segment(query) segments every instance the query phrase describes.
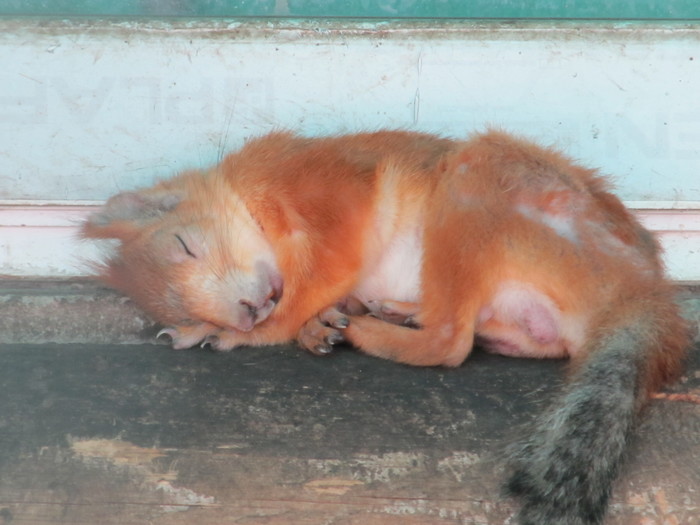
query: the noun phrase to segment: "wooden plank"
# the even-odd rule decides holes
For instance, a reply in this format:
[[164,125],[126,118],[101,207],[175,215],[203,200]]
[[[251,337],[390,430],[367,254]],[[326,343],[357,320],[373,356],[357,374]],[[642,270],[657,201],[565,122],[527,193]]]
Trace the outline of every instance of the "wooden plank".
[[[562,362],[507,359],[477,352],[463,367],[453,370],[412,368],[380,361],[344,349],[327,359],[313,357],[293,348],[246,349],[224,354],[201,351],[174,351],[162,346],[0,345],[0,523],[244,524],[424,525],[505,523],[516,507],[499,495],[505,449],[557,392],[564,369]],[[608,524],[696,523],[700,502],[700,405],[659,399],[651,405],[615,493]],[[677,392],[697,394],[700,387],[700,352],[694,351]]]

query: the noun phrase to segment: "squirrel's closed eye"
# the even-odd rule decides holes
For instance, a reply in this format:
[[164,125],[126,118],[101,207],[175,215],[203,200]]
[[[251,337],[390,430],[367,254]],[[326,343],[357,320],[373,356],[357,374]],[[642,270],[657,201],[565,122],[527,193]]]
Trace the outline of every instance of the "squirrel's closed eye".
[[175,235],[175,236],[182,246],[185,251],[187,255],[193,258],[197,258],[195,254],[190,250],[185,242],[180,235],[176,234]]

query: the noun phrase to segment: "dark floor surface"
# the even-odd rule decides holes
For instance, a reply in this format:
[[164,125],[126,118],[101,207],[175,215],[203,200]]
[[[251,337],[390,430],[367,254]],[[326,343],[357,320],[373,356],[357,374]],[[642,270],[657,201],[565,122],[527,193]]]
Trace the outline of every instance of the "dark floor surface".
[[[92,523],[97,524],[238,524],[415,525],[508,523],[515,504],[499,495],[505,445],[526,431],[523,427],[543,409],[559,387],[565,368],[561,362],[510,359],[478,352],[457,370],[411,368],[342,350],[328,358],[317,358],[290,347],[247,349],[221,354],[203,350],[177,351],[154,345],[0,345],[0,524]],[[616,490],[607,524],[700,524],[700,405],[682,400],[664,399],[652,401]],[[693,350],[685,376],[672,391],[700,395],[700,349]]]

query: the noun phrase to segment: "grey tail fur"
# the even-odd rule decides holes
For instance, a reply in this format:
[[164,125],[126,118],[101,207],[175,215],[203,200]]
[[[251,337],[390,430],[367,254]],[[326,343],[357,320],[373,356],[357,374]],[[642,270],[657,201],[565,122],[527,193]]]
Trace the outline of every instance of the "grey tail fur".
[[535,430],[515,451],[512,462],[512,471],[506,486],[507,493],[519,498],[522,503],[519,518],[520,525],[591,525],[601,523],[607,506],[612,484],[616,476],[635,425],[637,415],[645,397],[646,369],[651,349],[661,343],[650,328],[637,319],[633,326],[619,327],[599,338],[588,358],[576,372],[563,395],[552,409],[539,419]]

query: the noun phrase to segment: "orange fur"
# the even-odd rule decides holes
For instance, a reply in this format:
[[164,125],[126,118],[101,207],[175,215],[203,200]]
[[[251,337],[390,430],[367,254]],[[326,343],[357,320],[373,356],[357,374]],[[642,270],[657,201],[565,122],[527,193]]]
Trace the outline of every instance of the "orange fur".
[[209,171],[187,173],[144,190],[116,195],[83,226],[86,237],[119,239],[121,245],[104,267],[104,280],[130,296],[166,328],[176,347],[188,347],[204,341],[223,351],[241,345],[263,345],[294,341],[320,355],[342,340],[372,355],[414,365],[460,366],[476,343],[502,354],[529,357],[569,357],[573,363],[570,385],[516,452],[507,488],[524,502],[518,518],[521,524],[599,524],[638,411],[650,393],[677,375],[690,333],[673,300],[673,287],[664,277],[657,243],[609,190],[604,179],[554,151],[495,131],[460,143],[417,133],[387,131],[310,140],[286,133],[274,133],[252,141]]
[[[460,364],[470,351],[475,338],[499,352],[532,357],[571,357],[575,365],[585,360],[599,334],[633,319],[646,317],[648,312],[660,312],[659,340],[648,358],[646,390],[654,389],[676,375],[688,340],[688,331],[673,302],[673,289],[663,277],[657,244],[607,188],[606,182],[592,171],[580,168],[558,153],[495,131],[455,147],[443,164],[424,222],[420,312],[416,317],[420,331],[368,317],[352,317],[344,335],[351,343],[371,354],[412,364],[454,366]],[[527,327],[529,322],[544,324],[540,338]]]
[[[322,309],[347,296],[382,247],[373,245],[376,220],[372,217],[382,198],[400,205],[388,214],[402,219],[406,209],[422,206],[421,195],[435,177],[434,167],[453,142],[422,134],[403,132],[380,132],[324,139],[306,139],[287,133],[274,133],[252,141],[208,172],[191,172],[140,191],[116,195],[83,226],[83,236],[94,238],[115,238],[121,241],[116,254],[104,265],[103,278],[110,285],[126,293],[158,321],[174,327],[167,330],[177,347],[189,347],[209,337],[222,350],[243,344],[258,345],[282,343],[295,339],[301,328]],[[242,298],[249,303],[262,303],[278,287],[277,304],[267,317],[257,319],[254,330],[239,330],[241,322],[231,322]],[[254,274],[254,266],[262,260],[271,269],[272,280],[281,279],[281,286],[262,286],[259,293],[242,290],[241,282],[254,289],[252,282],[270,277]],[[175,255],[180,248],[178,236],[197,248],[197,258]],[[391,230],[399,225],[381,225]]]
[[[206,339],[222,350],[236,346],[273,344],[294,340],[313,351],[338,328],[318,326],[317,314],[349,298],[376,312],[378,303],[417,304],[410,315],[421,330],[366,316],[354,315],[341,335],[366,353],[415,365],[460,365],[476,340],[502,353],[536,357],[572,357],[575,363],[586,358],[592,334],[631,308],[637,316],[646,300],[665,309],[670,334],[650,367],[650,385],[656,386],[675,373],[686,342],[683,324],[672,303],[670,287],[663,277],[657,244],[608,190],[607,182],[593,171],[577,166],[560,154],[502,133],[490,132],[463,143],[418,133],[386,131],[311,140],[288,133],[273,133],[252,141],[209,171],[187,173],[143,191],[117,195],[83,227],[87,237],[120,239],[119,253],[105,265],[105,281],[133,297],[152,317],[169,326],[176,346],[190,346]],[[238,311],[240,300],[266,313],[250,319]],[[176,235],[199,252],[194,259],[181,254]]]

